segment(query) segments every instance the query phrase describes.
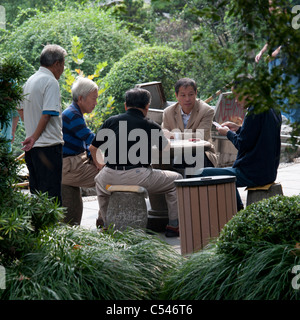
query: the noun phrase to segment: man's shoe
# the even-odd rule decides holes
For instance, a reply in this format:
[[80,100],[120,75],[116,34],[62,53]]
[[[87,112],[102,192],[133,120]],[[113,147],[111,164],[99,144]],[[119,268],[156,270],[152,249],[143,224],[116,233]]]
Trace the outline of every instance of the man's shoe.
[[166,229],[165,236],[168,237],[179,237],[179,227],[175,227],[168,225],[167,224]]

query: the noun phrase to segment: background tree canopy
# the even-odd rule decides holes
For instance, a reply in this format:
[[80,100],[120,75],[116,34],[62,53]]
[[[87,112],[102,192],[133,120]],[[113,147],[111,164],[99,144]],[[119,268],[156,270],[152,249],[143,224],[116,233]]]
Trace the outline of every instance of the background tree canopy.
[[108,83],[110,88],[104,93],[104,97],[109,94],[115,97],[117,111],[124,112],[124,96],[125,92],[136,85],[136,84],[154,81],[160,81],[162,83],[167,100],[175,100],[174,90],[173,87],[178,78],[185,76],[186,62],[187,58],[184,52],[166,47],[145,47],[143,48],[132,51],[115,64],[103,80]]

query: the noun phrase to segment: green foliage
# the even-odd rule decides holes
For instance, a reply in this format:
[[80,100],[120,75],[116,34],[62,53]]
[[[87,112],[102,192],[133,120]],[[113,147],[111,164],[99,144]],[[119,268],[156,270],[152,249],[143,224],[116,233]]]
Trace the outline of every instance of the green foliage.
[[[81,69],[87,74],[92,74],[99,60],[108,62],[108,69],[125,54],[143,43],[141,40],[135,37],[124,28],[121,28],[121,24],[114,19],[109,13],[97,8],[75,8],[69,7],[64,11],[60,11],[54,8],[52,11],[46,13],[40,12],[10,32],[1,39],[0,49],[3,54],[11,52],[15,52],[22,57],[37,69],[39,66],[39,57],[44,45],[48,43],[55,43],[61,45],[70,55],[72,45],[70,40],[74,35],[80,38],[85,56],[85,61],[81,65]],[[76,65],[68,56],[66,60],[70,62],[70,68],[74,69]]]
[[300,252],[299,248],[300,230],[300,196],[287,197],[283,196],[277,196],[252,204],[245,209],[237,213],[224,227],[216,241],[203,250],[191,255],[165,283],[162,299],[200,300],[205,299],[214,300],[300,300],[300,291],[293,288],[291,282],[293,277],[292,268],[300,263]]
[[23,65],[21,60],[16,58],[14,55],[10,55],[4,59],[0,59],[0,97],[1,95],[0,104],[0,122],[1,126],[7,122],[10,117],[11,112],[15,109],[17,105],[22,99],[22,88],[17,84],[22,78]]
[[97,299],[109,300],[138,299],[155,299],[158,295],[159,289],[165,278],[165,273],[174,270],[182,257],[174,251],[171,247],[152,236],[147,234],[140,230],[131,230],[121,233],[116,233],[93,231],[78,227],[61,226],[41,234],[38,251],[26,255],[20,264],[7,269],[6,290],[2,291],[1,299],[32,299],[36,300],[47,299],[53,300],[78,299],[92,300]]
[[[77,76],[85,77],[84,72],[80,68],[84,61],[85,54],[82,48],[82,44],[80,38],[74,35],[71,40],[72,45],[71,52],[71,58],[74,63],[78,66],[73,71],[68,67],[65,68],[63,77],[64,81],[62,85],[62,98],[63,108],[69,106],[71,98],[71,87]],[[109,96],[105,99],[102,99],[102,103],[107,102],[104,106],[94,109],[92,113],[84,115],[86,121],[88,125],[91,130],[96,132],[106,117],[112,114],[114,107],[114,101],[113,97]],[[107,66],[107,62],[99,62],[96,66],[93,74],[86,76],[97,84],[99,89],[98,94],[100,97],[108,88],[108,84],[103,82],[103,78],[99,76]]]
[[300,291],[293,288],[291,284],[294,275],[291,272],[293,267],[300,264],[300,250],[292,245],[260,242],[256,244],[256,248],[251,248],[242,256],[220,253],[214,245],[190,256],[190,258],[180,265],[177,271],[171,275],[165,283],[164,287],[164,291],[161,298],[167,300],[300,300]]
[[4,139],[0,137],[0,196],[1,194],[0,201],[0,207],[1,209],[1,204],[7,200],[5,199],[11,197],[12,191],[11,187],[14,182],[15,182],[16,178],[17,164],[12,155],[8,153],[8,149],[7,140]]
[[[13,112],[20,101],[23,97],[22,88],[18,85],[19,81],[22,81],[22,75],[23,67],[22,60],[18,59],[13,55],[9,55],[8,57],[0,59],[0,97],[1,95],[0,104],[0,132],[10,120]],[[11,187],[16,177],[16,172],[17,166],[12,156],[8,154],[7,141],[0,136],[0,195],[1,193],[0,204],[5,201],[7,196],[9,198],[12,192]]]
[[41,194],[30,196],[20,192],[15,191],[9,199],[7,196],[1,204],[0,221],[0,260],[7,261],[7,259],[12,258],[19,257],[32,250],[37,240],[37,237],[40,231],[55,224],[63,218],[64,214],[64,208],[60,207],[53,199],[49,199],[47,194]]
[[243,255],[253,247],[255,247],[262,242],[269,242],[274,244],[295,243],[300,240],[300,196],[287,197],[285,196],[277,196],[252,204],[236,214],[224,227],[221,232],[217,242],[217,246],[222,253],[239,254]]
[[165,47],[145,47],[131,52],[116,63],[107,75],[105,76],[104,81],[108,83],[109,89],[104,94],[104,98],[107,94],[115,97],[116,111],[120,112],[124,112],[124,95],[126,91],[132,88],[137,84],[154,81],[160,81],[162,83],[167,100],[174,100],[174,85],[178,78],[185,75],[185,65],[186,57],[183,52]]
[[[299,83],[300,65],[299,49],[300,43],[300,33],[291,25],[294,17],[291,11],[292,6],[292,1],[280,0],[274,0],[272,6],[273,10],[269,10],[269,1],[254,0],[243,1],[227,0],[218,3],[215,7],[210,6],[210,14],[214,22],[214,16],[222,10],[226,11],[225,18],[229,21],[235,22],[233,36],[235,44],[234,51],[229,48],[224,48],[233,59],[242,62],[234,72],[234,78],[241,74],[252,74],[254,77],[253,81],[242,83],[238,91],[245,94],[249,94],[256,99],[251,99],[251,103],[257,112],[262,112],[271,108],[277,108],[286,113],[292,113],[293,109],[299,108],[300,85]],[[272,53],[280,46],[282,46],[278,56],[283,63],[273,68],[270,73],[268,69],[268,63],[273,60]],[[255,62],[255,56],[268,41],[268,49],[258,66]],[[293,123],[293,135],[299,135],[300,129],[299,122]],[[207,16],[205,12],[199,11],[195,13],[200,17]],[[290,81],[294,77],[298,77],[297,83],[292,85]],[[223,54],[220,58],[216,57],[215,61],[221,61]]]

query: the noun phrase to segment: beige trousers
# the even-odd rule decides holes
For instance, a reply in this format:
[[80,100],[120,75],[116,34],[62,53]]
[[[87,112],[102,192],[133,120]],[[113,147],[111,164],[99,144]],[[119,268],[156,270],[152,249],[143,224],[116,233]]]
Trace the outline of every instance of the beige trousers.
[[84,187],[89,188],[95,186],[95,182],[94,178],[98,173],[99,171],[90,159],[87,157],[86,153],[84,153],[74,156],[70,156],[63,159],[62,180],[62,184],[71,186],[76,187]]
[[152,167],[146,168],[138,168],[127,170],[116,170],[106,167],[104,167],[95,178],[96,184],[96,190],[98,198],[99,208],[99,216],[102,217],[105,223],[106,214],[109,201],[110,193],[106,188],[107,185],[138,185],[143,187],[149,192],[147,194],[164,193],[168,208],[169,220],[174,220],[178,218],[177,196],[174,181],[178,179],[182,179],[182,175],[173,171],[161,170],[153,169]]

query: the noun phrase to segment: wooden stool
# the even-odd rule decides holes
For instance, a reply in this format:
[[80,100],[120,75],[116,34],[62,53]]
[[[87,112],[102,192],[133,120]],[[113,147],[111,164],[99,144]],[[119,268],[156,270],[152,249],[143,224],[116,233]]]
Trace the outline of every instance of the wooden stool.
[[261,200],[269,198],[276,195],[283,195],[282,187],[280,183],[273,183],[263,186],[253,187],[244,189],[248,191],[247,196],[247,202],[246,204],[247,206],[255,202],[261,201]]
[[108,226],[113,225],[115,229],[120,230],[124,230],[128,227],[139,228],[146,228],[148,219],[146,202],[145,199],[147,196],[147,190],[141,186],[127,185],[110,185],[106,186],[107,190],[111,192],[111,194],[107,211],[105,224]]

